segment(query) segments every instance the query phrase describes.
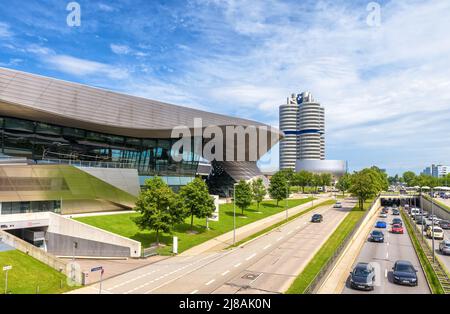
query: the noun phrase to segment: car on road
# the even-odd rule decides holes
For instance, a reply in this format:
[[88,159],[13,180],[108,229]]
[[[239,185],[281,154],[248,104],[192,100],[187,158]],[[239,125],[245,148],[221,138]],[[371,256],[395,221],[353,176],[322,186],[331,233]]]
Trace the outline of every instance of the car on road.
[[386,222],[384,221],[377,221],[375,227],[378,228],[386,228],[387,226]]
[[400,215],[400,211],[397,209],[393,209],[392,214],[395,215]]
[[400,260],[396,261],[393,268],[392,267],[393,273],[392,272],[393,278],[393,282],[397,284],[406,285],[417,286],[418,284],[417,271],[414,267],[411,262],[403,260]]
[[426,232],[427,236],[431,239],[433,237],[438,240],[443,240],[444,238],[444,233],[442,228],[435,226],[433,227],[428,228]]
[[383,213],[387,214],[389,211],[389,207],[385,207],[382,209],[382,213]]
[[378,230],[374,230],[370,233],[369,237],[369,241],[371,242],[375,242],[382,243],[384,242],[384,236],[383,232],[382,232]]
[[391,225],[393,225],[398,224],[403,225],[403,223],[401,219],[399,218],[393,218]]
[[439,250],[442,254],[446,255],[450,255],[450,242],[449,240],[445,240],[441,242],[440,242],[439,246]]
[[450,228],[450,221],[448,220],[441,220],[439,223],[439,225],[442,229],[447,230],[449,230]]
[[340,202],[336,202],[333,207],[336,208],[342,208],[342,203]]
[[375,276],[375,272],[374,268],[371,264],[367,263],[358,263],[350,274],[350,284],[351,288],[361,290],[373,290],[374,288]]
[[417,208],[411,208],[410,213],[410,214],[413,218],[414,220],[414,216],[415,216],[419,214],[420,214],[420,210]]
[[383,212],[378,216],[381,218],[386,218],[389,216],[385,213]]
[[421,217],[417,217],[416,220],[415,219],[417,225],[426,225],[426,221],[427,222],[425,218],[426,217],[419,216]]
[[391,229],[391,233],[398,234],[402,234],[404,233],[404,229],[403,229],[402,225],[398,224],[393,224],[395,225],[392,225]]
[[311,219],[311,222],[315,223],[319,223],[323,221],[323,216],[320,214],[314,214]]

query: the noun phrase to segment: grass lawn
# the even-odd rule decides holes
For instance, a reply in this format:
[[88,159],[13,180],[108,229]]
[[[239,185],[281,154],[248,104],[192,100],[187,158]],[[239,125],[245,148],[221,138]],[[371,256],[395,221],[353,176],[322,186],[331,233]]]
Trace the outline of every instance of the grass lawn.
[[[66,276],[32,257],[18,250],[11,250],[13,251],[0,252],[0,267],[8,265],[14,266],[8,273],[8,293],[17,294],[35,294],[39,285],[39,294],[59,294],[73,289],[66,284]],[[5,275],[3,271],[0,275],[0,289],[1,293],[4,293],[5,280]],[[62,281],[63,286],[61,289],[61,282]]]
[[[366,211],[362,211],[356,206],[345,218],[329,238],[319,250],[297,278],[296,279],[286,293],[291,294],[302,294],[308,286],[314,279],[334,253],[347,236],[347,235],[351,233],[353,229],[358,222],[364,215]],[[364,205],[364,209],[367,210],[373,200],[367,200]]]
[[[188,249],[220,235],[233,229],[233,204],[221,204],[219,210],[219,222],[209,221],[209,230],[206,230],[206,220],[194,218],[194,231],[197,233],[187,233],[190,229],[190,217],[185,220],[185,223],[176,225],[171,234],[164,233],[160,235],[160,241],[167,246],[158,249],[158,254],[165,255],[171,254],[172,246],[172,236],[178,236],[178,252],[180,253]],[[129,214],[121,214],[102,216],[96,216],[77,218],[76,220],[135,240],[141,242],[143,247],[146,248],[156,241],[156,233],[153,231],[140,231],[131,218],[136,217],[138,213],[131,213]],[[236,208],[236,226],[240,227],[258,220],[280,212],[284,210],[285,201],[280,201],[279,206],[277,206],[275,201],[265,201],[260,204],[259,212],[256,208],[256,204],[252,204],[242,215],[240,209]],[[304,199],[292,199],[288,200],[288,207],[291,208],[309,202],[313,198],[306,198]]]

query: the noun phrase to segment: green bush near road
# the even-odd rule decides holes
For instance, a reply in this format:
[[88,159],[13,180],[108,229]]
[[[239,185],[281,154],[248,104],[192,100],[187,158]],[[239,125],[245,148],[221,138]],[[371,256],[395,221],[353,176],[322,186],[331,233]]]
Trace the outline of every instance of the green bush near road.
[[[194,218],[194,232],[190,232],[190,218],[186,219],[185,223],[176,225],[171,234],[167,233],[160,234],[160,242],[165,244],[165,247],[158,248],[158,253],[162,255],[170,255],[172,250],[172,236],[178,236],[178,252],[180,253],[213,238],[232,230],[233,228],[233,203],[228,204],[221,204],[219,208],[219,222],[209,221],[209,230],[206,230],[206,220],[202,219]],[[144,248],[149,247],[156,239],[154,231],[140,231],[132,220],[139,213],[131,213],[129,214],[122,214],[76,218],[79,221],[123,236],[141,242]],[[245,215],[240,214],[236,207],[236,226],[240,227],[253,222],[280,212],[284,210],[284,201],[280,202],[279,206],[276,206],[276,201],[265,201],[260,204],[259,212],[256,208],[256,203],[254,203],[245,211]],[[307,198],[303,199],[288,199],[288,209],[308,202],[313,198]]]
[[[289,294],[300,294],[304,293],[306,289],[325,265],[345,239],[353,230],[356,225],[364,215],[365,211],[359,209],[358,204],[344,219],[333,233],[315,255],[296,279],[286,293]],[[364,204],[364,210],[367,210],[373,200],[367,200]]]
[[[33,294],[37,293],[37,287],[39,287],[39,294],[58,294],[74,289],[66,284],[66,276],[32,257],[18,250],[11,250],[13,251],[0,252],[0,267],[10,265],[14,267],[8,273],[8,293],[17,294]],[[0,272],[0,292],[4,294],[5,276],[4,272]]]
[[437,276],[433,269],[431,264],[428,259],[419,242],[413,228],[415,227],[411,225],[408,216],[407,218],[405,214],[402,210],[401,213],[402,217],[407,229],[417,255],[423,268],[433,294],[443,294],[444,292]]

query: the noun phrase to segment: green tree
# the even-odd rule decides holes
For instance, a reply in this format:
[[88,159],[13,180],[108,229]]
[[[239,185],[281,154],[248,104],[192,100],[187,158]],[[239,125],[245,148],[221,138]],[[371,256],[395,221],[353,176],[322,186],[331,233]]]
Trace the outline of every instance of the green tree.
[[297,173],[295,173],[293,179],[295,183],[296,186],[300,186],[302,189],[302,193],[306,192],[305,191],[305,187],[310,185],[312,180],[313,174],[310,172],[303,170],[302,170]]
[[156,177],[152,179],[146,180],[144,188],[139,196],[134,209],[142,215],[134,218],[134,221],[141,230],[152,230],[156,231],[156,241],[159,245],[159,237],[160,231],[165,232],[169,232],[172,226],[183,219],[184,214],[179,212],[179,201],[177,196],[169,186],[159,177]]
[[280,201],[286,198],[289,192],[288,191],[289,187],[288,182],[285,175],[280,171],[279,171],[271,177],[270,181],[269,192],[270,197],[276,201],[277,207],[279,203],[279,201]]
[[235,187],[235,199],[234,201],[236,205],[240,208],[241,208],[242,214],[244,214],[244,210],[248,208],[250,205],[252,201],[252,190],[250,184],[243,180],[240,180],[238,184]]
[[257,204],[257,208],[259,211],[260,204],[263,200],[267,192],[262,179],[260,178],[255,179],[257,180],[252,181],[251,185],[252,191],[253,199]]
[[314,188],[314,189],[317,194],[317,190],[318,188],[321,184],[321,178],[320,174],[314,173],[312,176],[311,184]]
[[320,174],[320,183],[323,188],[324,192],[326,187],[331,185],[332,178],[331,174],[327,173],[324,173]]
[[293,169],[289,168],[287,169],[280,170],[280,171],[285,177],[287,181],[289,186],[293,186],[294,182],[294,177],[295,173]]
[[411,171],[405,171],[407,172],[403,173],[403,180],[407,185],[408,186],[413,186],[413,184],[416,178],[417,177],[415,173]]
[[211,216],[215,209],[214,198],[209,195],[208,187],[204,181],[199,178],[195,178],[195,179],[186,185],[180,188],[179,195],[182,201],[182,205],[185,209],[187,215],[191,217],[190,228],[193,229],[194,216],[198,218],[205,218]]
[[375,196],[382,191],[388,189],[388,179],[386,174],[377,167],[370,167],[362,170],[351,175],[349,192],[358,197],[359,208],[362,210],[364,205],[364,202],[368,199]]
[[336,184],[337,189],[339,189],[343,194],[344,197],[346,191],[348,191],[351,185],[351,175],[347,173],[345,173],[342,177],[341,176]]

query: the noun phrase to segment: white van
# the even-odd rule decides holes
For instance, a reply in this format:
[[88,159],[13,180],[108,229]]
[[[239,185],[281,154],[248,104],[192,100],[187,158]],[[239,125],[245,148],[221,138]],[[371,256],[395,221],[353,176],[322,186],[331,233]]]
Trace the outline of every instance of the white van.
[[420,209],[418,208],[411,208],[410,213],[411,217],[413,217],[417,214],[420,214]]

